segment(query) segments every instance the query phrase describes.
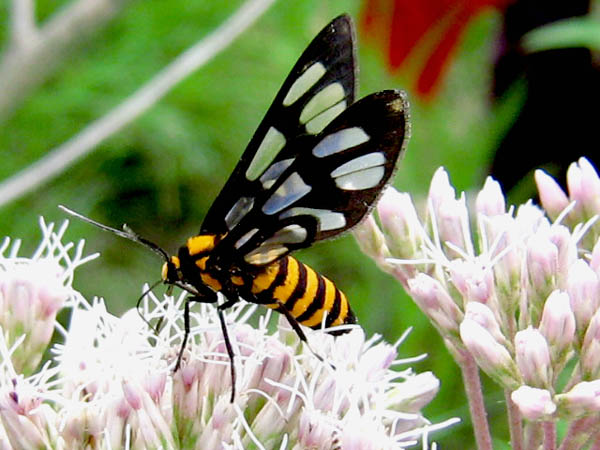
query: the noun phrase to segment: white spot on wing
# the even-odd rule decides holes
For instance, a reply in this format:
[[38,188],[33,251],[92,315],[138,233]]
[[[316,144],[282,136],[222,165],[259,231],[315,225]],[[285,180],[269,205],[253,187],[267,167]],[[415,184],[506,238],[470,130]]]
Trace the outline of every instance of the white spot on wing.
[[305,72],[300,75],[292,85],[282,102],[284,106],[289,106],[295,102],[303,95],[326,73],[326,69],[322,63],[318,62],[309,67]]
[[244,256],[245,261],[251,264],[266,264],[273,261],[290,250],[283,244],[301,243],[305,241],[308,234],[306,229],[296,224],[291,224],[280,229],[271,237],[263,242],[260,246]]
[[250,197],[241,197],[234,205],[225,217],[225,221],[227,226],[229,230],[233,229],[241,220],[252,208],[254,203],[254,199]]
[[307,237],[307,230],[299,225],[297,224],[291,224],[277,231],[273,236],[266,240],[264,242],[261,246],[266,245],[282,244],[293,243],[301,243],[305,241]]
[[373,152],[353,159],[343,164],[331,172],[331,176],[335,178],[355,172],[359,172],[372,167],[381,166],[385,164],[385,155],[381,152]]
[[273,127],[270,127],[265,135],[256,152],[245,174],[247,178],[251,181],[255,180],[271,163],[279,151],[285,146],[286,140],[283,134]]
[[294,207],[283,213],[279,216],[280,219],[302,215],[309,215],[315,217],[319,223],[319,231],[327,231],[342,228],[346,225],[346,220],[343,213],[323,209],[299,207]]
[[247,263],[255,265],[262,265],[270,263],[274,261],[282,255],[289,251],[286,246],[261,246],[244,256],[244,259]]
[[319,133],[340,114],[346,109],[346,100],[340,102],[318,115],[307,123],[305,126],[307,133],[315,135]]
[[255,229],[252,229],[246,233],[235,243],[234,248],[238,249],[251,239],[252,236],[258,232],[258,228],[253,228]]
[[275,182],[279,177],[291,164],[295,160],[291,157],[290,159],[282,160],[275,163],[270,166],[264,173],[260,178],[261,183],[265,189],[269,189]]
[[300,115],[300,123],[305,124],[326,110],[344,100],[345,96],[345,92],[341,83],[336,82],[331,84],[330,84],[315,94],[313,98],[307,102]]
[[341,176],[335,179],[336,185],[343,190],[359,190],[372,188],[378,185],[382,179],[385,173],[385,170],[383,166],[375,167]]
[[312,150],[313,155],[317,157],[325,157],[342,151],[361,144],[369,140],[369,136],[360,127],[353,127],[351,128],[343,129],[324,137]]
[[307,194],[311,191],[311,187],[304,183],[304,182],[297,172],[293,172],[279,187],[265,203],[262,208],[262,210],[265,214],[272,215],[282,210]]

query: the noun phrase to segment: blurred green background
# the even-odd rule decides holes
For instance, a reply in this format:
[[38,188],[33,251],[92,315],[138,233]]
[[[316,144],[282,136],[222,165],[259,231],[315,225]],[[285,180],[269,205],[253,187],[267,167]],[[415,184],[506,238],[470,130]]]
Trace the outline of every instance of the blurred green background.
[[[150,110],[49,183],[0,209],[0,234],[23,240],[21,255],[30,254],[40,239],[38,218],[61,223],[66,217],[56,206],[62,203],[96,220],[117,227],[125,222],[140,234],[172,252],[200,228],[201,219],[229,175],[287,73],[309,41],[332,18],[345,11],[357,18],[362,4],[359,0],[331,1],[277,1],[264,16],[228,48],[179,85]],[[120,103],[186,48],[211,32],[241,5],[241,1],[152,0],[129,3],[113,20],[71,52],[51,78],[29,95],[16,111],[0,125],[0,180],[14,175]],[[439,166],[445,166],[457,191],[481,187],[494,150],[520,103],[518,87],[511,97],[493,107],[489,95],[492,75],[491,44],[501,17],[492,12],[481,15],[470,25],[438,97],[425,105],[409,92],[412,105],[412,138],[393,185],[421,200],[426,193],[431,176]],[[427,353],[429,358],[413,366],[417,372],[432,370],[442,381],[440,394],[424,411],[433,423],[456,416],[462,418],[461,424],[432,436],[446,448],[469,448],[474,447],[460,375],[438,336],[395,280],[383,273],[360,252],[352,236],[347,236],[298,253],[298,257],[335,281],[346,292],[367,334],[379,333],[392,343],[410,326],[414,330],[400,348],[401,358]],[[134,306],[143,284],[160,278],[160,262],[153,254],[134,244],[76,221],[69,226],[68,240],[86,239],[87,252],[101,252],[101,258],[79,269],[74,284],[87,298],[102,296],[116,315]],[[360,97],[377,90],[406,87],[402,76],[389,76],[380,51],[362,42],[359,34]],[[486,382],[486,394],[494,437],[507,442],[502,394],[495,385]],[[43,21],[68,2],[54,0],[36,1],[37,19]],[[0,3],[2,24],[9,24],[8,2]],[[0,28],[0,41],[7,42],[7,25]]]

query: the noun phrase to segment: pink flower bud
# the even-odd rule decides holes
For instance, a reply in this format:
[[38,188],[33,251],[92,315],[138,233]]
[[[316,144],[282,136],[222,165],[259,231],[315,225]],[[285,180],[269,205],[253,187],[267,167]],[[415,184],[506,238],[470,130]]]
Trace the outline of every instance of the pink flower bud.
[[486,218],[480,222],[487,235],[488,245],[495,245],[494,256],[496,261],[492,268],[498,297],[499,304],[509,313],[516,310],[523,286],[521,281],[523,266],[522,262],[524,251],[523,240],[514,218],[509,213]]
[[19,371],[30,373],[39,363],[53,333],[57,312],[69,297],[71,291],[63,285],[63,281],[60,277],[64,270],[59,263],[59,259],[44,259],[20,260],[6,259],[0,268],[0,293],[2,308],[0,312],[0,326],[11,341],[25,334],[24,343],[18,347],[11,357],[13,363]]
[[581,367],[584,379],[589,380],[599,378],[600,374],[600,309],[598,309],[593,316],[586,330],[581,351]]
[[541,203],[551,219],[555,220],[560,214],[569,204],[569,200],[568,198],[558,183],[551,177],[541,170],[535,170],[535,179]]
[[555,361],[567,350],[572,346],[575,335],[575,317],[571,308],[568,295],[562,291],[554,290],[545,302],[539,329],[542,334],[550,346],[553,361]]
[[420,273],[414,278],[408,281],[408,285],[409,293],[424,313],[431,319],[441,331],[454,333],[458,332],[459,325],[463,318],[463,314],[445,289],[439,281],[427,275]]
[[358,226],[354,228],[353,233],[358,243],[361,250],[367,255],[376,261],[380,265],[387,270],[391,269],[385,260],[391,255],[386,245],[384,236],[377,224],[373,216],[369,215],[366,219],[361,222]]
[[[453,199],[443,203],[439,207],[436,214],[439,236],[442,243],[451,244],[461,250],[472,253],[472,244],[470,234],[470,227],[465,199],[463,195],[460,199],[455,200]],[[449,248],[446,253],[452,255],[457,255],[456,251]]]
[[[46,437],[44,427],[44,420],[36,414],[36,408],[40,406],[41,399],[33,386],[29,385],[27,381],[20,378],[17,380],[13,380],[11,385],[7,383],[0,386],[0,427],[2,427],[2,436],[0,439],[0,447],[4,444],[6,448],[42,448],[46,447],[44,441]],[[7,437],[12,446],[2,439],[2,437]]]
[[578,250],[569,230],[565,225],[554,225],[549,228],[548,235],[550,241],[556,246],[558,250],[557,271],[556,275],[557,281],[557,285],[559,289],[565,290],[567,285],[567,277],[571,266],[577,259]]
[[309,411],[304,409],[300,417],[298,431],[298,441],[303,448],[309,448],[322,449],[333,448],[334,444],[334,440],[337,433],[332,424],[318,411]]
[[450,184],[448,175],[444,168],[440,167],[436,171],[433,176],[430,185],[428,197],[432,207],[436,210],[445,202],[454,200],[456,196],[454,188]]
[[451,281],[464,298],[464,303],[474,301],[486,304],[491,301],[491,297],[493,292],[493,285],[494,281],[491,269],[475,262],[458,259],[451,262],[449,269]]
[[142,398],[143,392],[140,387],[136,386],[130,382],[125,379],[122,384],[124,396],[131,408],[135,410],[139,410],[142,406]]
[[472,319],[465,319],[460,326],[460,335],[463,342],[466,347],[473,356],[481,368],[490,376],[496,380],[503,386],[512,389],[516,389],[521,383],[516,365],[507,349],[496,341],[490,333],[483,327]]
[[555,400],[559,408],[559,413],[573,417],[577,417],[585,414],[596,413],[600,411],[600,380],[596,380],[589,382],[581,382],[577,384],[569,391],[563,394],[559,394],[555,396]]
[[144,380],[144,388],[148,393],[154,402],[158,403],[165,390],[167,379],[167,375],[165,371],[160,372],[148,373]]
[[[433,226],[437,227],[439,238],[442,243],[450,243],[459,248],[470,251],[472,245],[470,237],[468,214],[465,201],[464,196],[457,200],[455,197],[455,189],[450,185],[447,173],[441,167],[435,173],[432,179],[429,192],[429,209],[431,216],[431,220],[436,222]],[[451,251],[452,255],[456,252]]]
[[583,201],[585,197],[582,180],[583,176],[582,172],[578,164],[574,162],[569,167],[567,171],[567,187],[570,199],[576,201],[575,206],[571,212],[571,216],[575,216],[575,220],[580,221],[584,219],[583,213],[584,203]]
[[511,393],[511,399],[519,409],[524,418],[532,421],[547,420],[553,415],[556,410],[556,406],[552,400],[551,393],[545,389],[534,388],[526,385],[523,385]]
[[550,361],[550,353],[548,345],[543,335],[536,329],[530,327],[515,334],[515,349],[516,361],[523,378],[527,384],[537,387],[545,388],[551,386],[552,378],[552,369]]
[[369,348],[363,353],[360,364],[357,368],[357,371],[361,377],[369,382],[373,382],[380,381],[387,376],[390,367],[397,357],[397,350],[393,345],[381,344],[380,345]]
[[600,180],[595,169],[586,158],[581,157],[578,161],[580,172],[580,178],[576,195],[571,194],[572,199],[581,203],[586,214],[586,217],[589,217],[600,212],[599,204],[600,198]]
[[386,243],[393,257],[402,259],[415,258],[418,256],[423,238],[423,229],[410,195],[406,193],[400,193],[391,187],[387,187],[377,205],[377,209],[380,220],[386,236]]
[[579,259],[573,263],[569,269],[567,284],[567,292],[570,298],[571,306],[575,316],[578,335],[582,337],[592,316],[598,308],[600,299],[600,283],[596,274],[584,260]]
[[262,362],[262,372],[261,376],[262,380],[258,384],[258,388],[268,394],[272,395],[279,389],[273,386],[272,382],[281,382],[282,377],[287,373],[291,365],[291,358],[290,351],[281,343],[278,340],[270,339],[267,344],[267,348],[268,356]]
[[430,403],[438,392],[440,387],[440,380],[431,372],[424,372],[409,378],[402,382],[398,389],[390,391],[387,397],[390,404],[402,405],[401,407],[403,411],[419,413],[418,412],[423,408]]
[[479,213],[490,217],[503,214],[505,213],[506,209],[505,199],[499,183],[491,177],[487,177],[482,189],[478,194],[476,200],[476,211]]
[[498,342],[506,347],[508,343],[500,328],[499,322],[490,308],[484,304],[477,302],[469,302],[466,306],[465,318],[475,321],[489,332],[494,338]]
[[555,279],[558,263],[558,249],[548,238],[546,234],[538,234],[531,237],[527,243],[527,270],[530,284],[533,290],[541,297],[545,299],[554,288],[556,283]]

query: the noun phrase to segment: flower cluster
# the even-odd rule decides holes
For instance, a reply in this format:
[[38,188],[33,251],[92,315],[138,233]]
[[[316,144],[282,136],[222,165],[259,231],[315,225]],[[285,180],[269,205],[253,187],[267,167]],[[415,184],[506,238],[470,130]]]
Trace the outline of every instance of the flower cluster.
[[[44,241],[32,259],[16,258],[16,249],[4,256],[9,244],[4,244],[0,258],[0,448],[96,448],[169,449],[186,448],[331,449],[335,448],[398,449],[424,441],[430,431],[449,425],[452,421],[432,426],[420,411],[436,395],[440,382],[430,373],[415,374],[410,368],[392,371],[392,366],[405,365],[412,360],[397,360],[397,346],[383,342],[376,336],[368,340],[358,326],[338,338],[319,331],[306,330],[312,352],[280,318],[275,332],[269,331],[270,311],[258,318],[258,327],[246,323],[258,307],[240,303],[225,315],[236,358],[236,398],[232,404],[230,366],[215,308],[211,305],[198,305],[191,311],[191,336],[181,369],[173,371],[183,334],[182,306],[186,296],[158,298],[151,294],[144,298],[140,311],[132,310],[120,317],[111,316],[100,299],[89,303],[70,286],[74,269],[92,257],[82,257],[82,243],[77,247],[73,258],[69,256],[72,245],[59,243],[66,226],[57,231],[43,223]],[[54,329],[63,334],[63,342],[51,347],[51,360],[37,368]],[[62,328],[55,320],[56,311],[63,306],[72,310],[69,329]]]
[[466,355],[474,357],[479,367],[506,389],[523,417],[532,421],[575,420],[585,415],[596,414],[595,429],[600,425],[600,289],[600,225],[596,220],[600,211],[600,179],[588,161],[582,158],[568,170],[568,195],[545,172],[537,171],[535,176],[543,209],[530,202],[508,210],[499,184],[489,177],[470,208],[463,193],[458,199],[445,171],[439,169],[433,177],[426,205],[426,217],[422,222],[409,195],[388,188],[377,207],[382,230],[371,216],[355,233],[363,250],[403,284],[409,294],[436,327],[459,364]]

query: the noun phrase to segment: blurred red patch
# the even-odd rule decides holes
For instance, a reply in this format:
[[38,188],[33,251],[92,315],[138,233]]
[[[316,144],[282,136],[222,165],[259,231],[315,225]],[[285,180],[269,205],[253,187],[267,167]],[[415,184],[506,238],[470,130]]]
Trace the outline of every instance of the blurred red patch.
[[504,9],[512,0],[366,0],[361,19],[361,31],[383,48],[386,53],[388,66],[391,71],[396,71],[401,68],[413,50],[418,47],[423,51],[422,60],[416,77],[414,89],[422,98],[431,98],[435,94],[446,71],[462,34],[468,23],[486,8]]

